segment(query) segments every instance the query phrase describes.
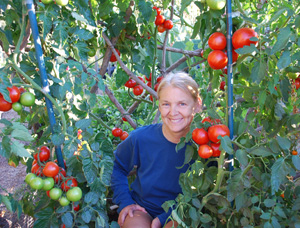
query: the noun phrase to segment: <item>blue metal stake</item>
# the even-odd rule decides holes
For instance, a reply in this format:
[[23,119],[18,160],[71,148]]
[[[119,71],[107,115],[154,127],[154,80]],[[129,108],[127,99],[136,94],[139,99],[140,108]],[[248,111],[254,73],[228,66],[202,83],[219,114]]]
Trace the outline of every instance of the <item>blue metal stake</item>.
[[[34,42],[36,54],[36,58],[38,63],[40,75],[41,75],[43,90],[48,93],[50,93],[50,89],[47,77],[47,71],[46,73],[45,63],[43,55],[43,51],[41,45],[41,41],[39,35],[38,28],[35,11],[34,7],[33,0],[25,0],[26,5],[28,10],[28,14],[32,32],[32,34]],[[54,126],[56,122],[54,114],[52,102],[46,97],[45,96],[46,105],[50,123],[51,132],[53,133],[54,131]],[[56,146],[55,148],[58,164],[60,167],[65,168],[62,154],[61,147],[60,146]]]
[[[228,103],[228,125],[230,132],[230,138],[233,139],[234,131],[233,126],[233,84],[232,63],[232,15],[232,11],[231,0],[227,0],[227,8],[226,6],[227,12],[226,11],[227,17],[227,53],[228,57],[227,72],[227,79]],[[229,170],[232,171],[233,169],[233,156],[229,154],[229,159],[231,159],[231,161],[229,164]]]

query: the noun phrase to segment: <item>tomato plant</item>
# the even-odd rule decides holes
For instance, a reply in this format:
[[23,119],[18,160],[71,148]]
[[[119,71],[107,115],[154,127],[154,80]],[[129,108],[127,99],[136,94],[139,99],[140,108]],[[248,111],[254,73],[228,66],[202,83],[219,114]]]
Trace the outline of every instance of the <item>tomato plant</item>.
[[59,167],[55,162],[49,161],[49,163],[48,161],[43,169],[43,174],[48,177],[55,177],[59,172]]
[[222,137],[226,136],[230,136],[230,132],[228,127],[226,125],[222,124],[216,124],[218,125],[214,125],[210,127],[209,126],[208,133],[208,137],[212,142],[217,143],[221,140],[217,138],[220,136]]
[[258,36],[256,32],[253,29],[249,28],[241,28],[234,32],[234,33],[232,37],[232,44],[235,49],[242,48],[245,46],[249,46],[252,44],[256,45],[258,42],[259,41],[255,41],[249,40],[254,37],[258,38]]
[[173,24],[172,20],[171,20],[167,19],[169,20],[165,20],[163,24],[163,27],[167,30],[169,30],[173,28]]
[[212,69],[216,69],[215,70],[224,68],[227,64],[228,60],[227,55],[223,52],[219,50],[215,50],[211,52],[210,52],[207,59],[209,65]]
[[82,197],[82,192],[81,188],[77,187],[75,187],[71,188],[71,189],[67,191],[66,195],[68,200],[74,202],[75,202],[79,201]]
[[21,95],[20,92],[19,88],[15,86],[10,87],[12,88],[8,87],[7,88],[8,92],[9,90],[9,94],[11,101],[11,103],[14,103],[19,101]]
[[[110,58],[110,62],[116,62],[117,60],[117,59],[114,53],[113,52]],[[120,56],[120,51],[117,49],[115,49],[118,55]]]
[[200,145],[198,149],[198,153],[199,157],[203,158],[204,159],[210,158],[213,154],[213,152],[212,148],[208,145],[204,144],[206,145]]
[[29,92],[25,92],[21,94],[19,102],[24,106],[32,106],[35,102],[35,95]]
[[73,177],[70,177],[66,179],[61,185],[61,189],[65,192],[67,192],[71,187],[75,187],[79,185],[78,184],[77,180]]
[[227,42],[226,38],[224,34],[220,32],[216,32],[211,35],[210,36],[208,40],[208,44],[211,49],[214,50],[222,50],[226,48]]
[[192,138],[194,141],[196,143],[200,145],[207,144],[209,141],[208,134],[206,130],[202,128],[197,128],[193,130],[192,134]]
[[116,137],[120,137],[121,136],[123,131],[121,130],[123,129],[119,128],[116,127],[112,129],[112,135]]
[[12,107],[12,103],[10,103],[4,99],[5,98],[1,95],[3,94],[0,94],[0,111],[1,111],[5,112],[10,110]]

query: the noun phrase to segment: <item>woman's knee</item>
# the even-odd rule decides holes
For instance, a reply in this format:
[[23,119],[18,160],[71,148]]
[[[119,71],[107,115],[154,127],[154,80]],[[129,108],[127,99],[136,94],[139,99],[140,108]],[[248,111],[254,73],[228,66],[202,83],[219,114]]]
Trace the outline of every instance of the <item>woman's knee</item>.
[[133,217],[128,216],[125,218],[124,225],[121,227],[124,228],[149,228],[151,227],[152,217],[147,213],[140,211],[135,211],[134,210]]

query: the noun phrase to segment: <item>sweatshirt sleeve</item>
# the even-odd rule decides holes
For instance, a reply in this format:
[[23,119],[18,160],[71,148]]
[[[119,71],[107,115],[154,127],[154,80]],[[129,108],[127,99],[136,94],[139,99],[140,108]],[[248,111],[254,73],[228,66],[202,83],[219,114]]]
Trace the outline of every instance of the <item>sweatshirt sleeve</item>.
[[125,207],[132,204],[135,204],[135,202],[132,198],[129,189],[127,176],[137,162],[137,158],[133,145],[131,135],[125,140],[119,144],[115,152],[115,158],[111,180],[111,186],[113,193],[113,202],[119,206],[118,211],[119,212]]
[[170,208],[168,212],[164,212],[161,214],[157,216],[160,221],[161,225],[161,227],[164,227],[165,223],[170,215],[171,215],[172,209]]

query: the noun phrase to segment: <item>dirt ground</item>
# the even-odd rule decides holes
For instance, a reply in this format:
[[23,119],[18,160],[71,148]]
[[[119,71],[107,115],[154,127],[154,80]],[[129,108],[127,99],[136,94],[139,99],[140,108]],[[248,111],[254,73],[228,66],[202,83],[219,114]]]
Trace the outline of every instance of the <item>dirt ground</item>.
[[[9,166],[5,157],[0,156],[0,195],[7,195],[10,193],[12,194],[21,189],[24,185],[24,181],[26,174],[26,166],[20,163],[16,168]],[[23,215],[18,219],[17,215],[9,212],[6,208],[4,204],[0,204],[0,228],[31,228],[33,223],[33,218]],[[0,114],[0,119],[3,118],[10,120],[17,117],[16,111],[11,111]],[[3,127],[0,123],[0,128]]]

